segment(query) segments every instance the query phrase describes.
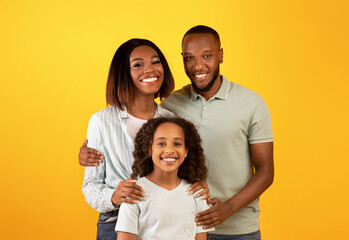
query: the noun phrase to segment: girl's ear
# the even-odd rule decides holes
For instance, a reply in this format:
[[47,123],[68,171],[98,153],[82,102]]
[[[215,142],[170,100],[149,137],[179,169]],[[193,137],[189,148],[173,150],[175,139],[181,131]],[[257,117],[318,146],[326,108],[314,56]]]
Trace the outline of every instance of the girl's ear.
[[187,147],[185,150],[185,156],[186,158],[189,150]]

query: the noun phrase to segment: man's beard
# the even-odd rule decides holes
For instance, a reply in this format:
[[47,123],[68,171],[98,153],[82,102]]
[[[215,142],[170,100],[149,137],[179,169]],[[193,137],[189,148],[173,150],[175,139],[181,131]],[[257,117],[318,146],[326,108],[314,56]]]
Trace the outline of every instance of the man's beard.
[[194,81],[190,78],[188,72],[187,75],[189,77],[192,83],[192,85],[196,93],[201,94],[208,92],[213,86],[216,81],[219,74],[219,65],[218,65],[214,72],[213,76],[211,80],[207,86],[203,88],[202,89],[195,85]]

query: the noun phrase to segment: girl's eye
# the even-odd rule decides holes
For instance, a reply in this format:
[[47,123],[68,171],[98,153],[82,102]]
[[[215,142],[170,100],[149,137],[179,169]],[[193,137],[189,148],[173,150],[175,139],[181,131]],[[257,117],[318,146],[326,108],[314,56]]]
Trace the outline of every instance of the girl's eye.
[[182,146],[182,143],[178,142],[173,144],[178,147]]
[[163,142],[158,142],[157,145],[161,147],[166,145],[165,144],[164,142]]

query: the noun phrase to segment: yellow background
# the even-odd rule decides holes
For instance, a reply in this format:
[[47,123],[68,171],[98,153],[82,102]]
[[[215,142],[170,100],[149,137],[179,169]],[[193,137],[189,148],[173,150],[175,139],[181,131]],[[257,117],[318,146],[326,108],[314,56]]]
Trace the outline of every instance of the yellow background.
[[78,163],[77,154],[85,135],[90,115],[106,106],[104,94],[108,67],[115,51],[120,44],[133,37],[147,38],[155,42],[163,51],[168,60],[174,75],[177,89],[190,82],[184,74],[180,52],[181,39],[186,30],[197,24],[209,25],[219,32],[224,50],[224,62],[220,70],[227,78],[260,93],[269,106],[272,116],[275,139],[275,162],[276,172],[274,184],[261,197],[261,229],[264,240],[333,239],[344,239],[347,234],[347,228],[349,211],[348,180],[348,88],[349,70],[348,5],[347,1],[300,0],[292,1],[138,1],[88,1],[0,0],[0,50],[1,108],[0,129],[1,133],[0,202],[1,210],[0,229],[1,239],[95,239],[97,212],[87,205],[81,191],[84,170]]

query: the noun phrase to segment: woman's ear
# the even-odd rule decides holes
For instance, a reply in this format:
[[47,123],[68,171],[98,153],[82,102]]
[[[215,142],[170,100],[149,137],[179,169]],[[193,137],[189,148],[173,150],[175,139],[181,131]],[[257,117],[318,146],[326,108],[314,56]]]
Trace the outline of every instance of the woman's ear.
[[186,158],[189,150],[187,147],[185,150],[185,156]]

